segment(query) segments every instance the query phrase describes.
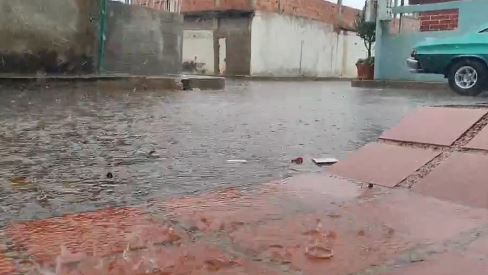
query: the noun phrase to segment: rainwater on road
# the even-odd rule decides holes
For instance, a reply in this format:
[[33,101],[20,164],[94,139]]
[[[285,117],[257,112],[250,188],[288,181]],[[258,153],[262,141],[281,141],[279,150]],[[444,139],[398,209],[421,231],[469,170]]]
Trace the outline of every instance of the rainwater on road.
[[[114,206],[140,205],[152,200],[234,186],[242,187],[284,178],[301,173],[321,171],[309,161],[313,157],[334,157],[342,159],[350,152],[375,139],[386,129],[394,125],[408,112],[420,106],[455,104],[472,104],[484,102],[483,98],[462,97],[446,92],[391,90],[372,90],[351,88],[349,82],[253,82],[229,80],[225,91],[188,91],[172,92],[150,91],[101,91],[81,89],[30,91],[0,90],[0,227],[11,222],[44,218]],[[289,161],[304,156],[305,164],[298,166]],[[234,159],[247,159],[247,163],[228,163]]]

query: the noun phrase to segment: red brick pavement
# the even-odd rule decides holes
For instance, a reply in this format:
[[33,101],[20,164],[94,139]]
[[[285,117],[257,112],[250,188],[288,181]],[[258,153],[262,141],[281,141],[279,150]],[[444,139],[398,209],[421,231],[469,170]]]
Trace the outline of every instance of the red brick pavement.
[[195,274],[254,274],[258,275],[273,274],[278,274],[268,268],[257,263],[253,263],[228,254],[219,248],[201,243],[192,243],[179,246],[169,247],[155,247],[145,250],[132,251],[128,253],[120,254],[114,256],[108,259],[92,258],[87,258],[82,260],[75,265],[64,265],[57,273],[64,274],[105,274],[116,275],[149,274],[172,274],[176,275]]
[[58,257],[62,255],[61,251],[64,247],[68,253],[71,260],[90,256],[101,257],[123,252],[128,247],[132,249],[147,247],[148,244],[176,243],[184,239],[185,235],[177,231],[172,227],[168,225],[157,224],[141,211],[136,209],[108,209],[95,212],[72,215],[25,223],[15,224],[7,228],[6,235],[12,239],[19,250],[32,257],[35,262],[42,266],[48,265],[54,266]]
[[[20,254],[30,256],[40,265],[61,274],[159,274],[296,274],[323,274],[324,269],[336,274],[366,271],[370,268],[384,265],[384,271],[392,272],[396,270],[387,263],[394,262],[421,247],[439,246],[448,241],[458,242],[466,232],[484,233],[488,212],[484,209],[475,209],[419,195],[404,189],[371,188],[326,175],[305,175],[274,184],[268,184],[257,190],[245,192],[234,189],[192,197],[171,200],[163,203],[173,221],[172,225],[152,220],[149,215],[138,209],[111,209],[13,225],[7,229],[6,234],[14,243]],[[431,255],[429,259],[434,261],[441,253]]]
[[0,275],[12,274],[16,269],[12,262],[6,258],[6,257],[1,254],[0,255]]
[[476,137],[471,140],[465,147],[468,148],[472,149],[487,150],[488,152],[488,126],[485,126],[484,129],[481,130]]

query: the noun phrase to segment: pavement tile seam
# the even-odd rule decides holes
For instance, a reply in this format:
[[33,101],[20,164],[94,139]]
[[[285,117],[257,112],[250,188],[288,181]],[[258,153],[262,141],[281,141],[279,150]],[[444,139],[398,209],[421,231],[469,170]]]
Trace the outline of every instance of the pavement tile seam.
[[398,186],[401,187],[412,188],[414,185],[427,176],[437,167],[452,154],[449,152],[443,152],[427,163],[421,167],[414,173],[405,178]]
[[[488,115],[488,108],[462,108],[430,107],[419,108],[416,112],[406,115],[397,126],[385,131],[378,139],[400,142],[404,142],[442,146],[450,146],[459,140],[478,124]],[[453,119],[453,121],[446,124],[449,119]]]
[[378,138],[377,142],[380,143],[399,146],[404,147],[420,149],[429,149],[433,150],[444,151],[448,150],[452,147],[450,146],[438,145],[423,143],[413,142],[399,141],[386,139]]
[[[430,144],[426,144],[407,142],[403,142],[387,140],[382,140],[382,142],[404,146],[418,148],[435,148],[439,149],[443,152],[438,156],[418,169],[416,172],[410,175],[399,184],[399,186],[411,188],[421,180],[428,175],[444,161],[450,157],[454,152],[461,151],[466,151],[468,150],[464,147],[479,134],[488,124],[488,114],[486,114],[474,124],[464,133],[450,146],[438,146]],[[470,150],[479,153],[488,153],[488,152],[481,150]]]
[[[488,114],[486,114],[471,127],[465,132],[451,145],[447,146],[416,142],[402,141],[378,138],[378,142],[400,146],[413,147],[411,148],[427,149],[440,150],[445,151],[460,150],[464,149],[463,147],[469,143],[472,139],[488,125]],[[470,148],[478,151],[484,151],[486,150],[480,149]]]
[[[440,155],[424,165],[412,174],[405,178],[398,186],[410,188],[426,176],[442,162],[448,158],[452,152],[459,151],[474,151],[478,153],[488,153],[488,152],[481,149],[472,149],[464,148],[470,141],[488,125],[488,113],[483,116],[466,131],[450,146],[446,146],[422,143],[393,140],[389,139],[378,138],[378,142],[381,143],[406,147],[420,149],[427,149],[438,150],[442,152]],[[486,109],[479,107],[475,109]]]
[[480,128],[481,128],[479,132],[476,136],[471,139],[469,143],[465,144],[464,148],[467,150],[474,150],[479,151],[488,152],[487,137],[488,139],[488,121],[484,121],[486,122],[482,124],[480,124]]
[[342,176],[350,179],[354,179],[376,185],[392,188],[398,186],[407,178],[433,159],[443,152],[423,147],[419,148],[408,146],[399,146],[393,143],[379,142],[373,142],[364,146],[360,149],[352,154],[344,161],[334,165],[328,170],[332,174]]
[[464,133],[461,136],[453,145],[453,147],[460,148],[466,146],[470,141],[476,137],[476,135],[480,133],[488,124],[488,114],[486,114]]
[[476,154],[484,155],[488,155],[488,150],[476,148],[468,148],[464,147],[464,148],[459,149],[459,152],[473,153]]
[[441,165],[435,169],[425,178],[413,187],[413,191],[417,193],[429,196],[467,206],[484,209],[488,208],[488,187],[487,183],[488,171],[486,168],[488,165],[488,155],[484,154],[461,152],[455,152],[445,161]]

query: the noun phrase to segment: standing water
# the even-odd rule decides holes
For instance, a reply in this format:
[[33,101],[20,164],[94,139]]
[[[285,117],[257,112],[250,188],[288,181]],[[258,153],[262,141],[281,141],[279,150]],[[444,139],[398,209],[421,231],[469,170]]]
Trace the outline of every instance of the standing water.
[[[38,219],[116,206],[140,205],[150,200],[232,186],[246,186],[291,176],[298,173],[320,171],[310,160],[315,157],[335,157],[341,159],[348,153],[373,140],[387,128],[398,122],[405,113],[420,106],[443,104],[471,104],[481,100],[474,98],[463,98],[442,92],[351,89],[348,82],[261,82],[229,81],[225,91],[188,91],[172,92],[150,91],[102,91],[78,89],[31,91],[1,90],[0,99],[0,227],[12,222]],[[289,161],[302,156],[306,162],[302,165],[295,165]]]

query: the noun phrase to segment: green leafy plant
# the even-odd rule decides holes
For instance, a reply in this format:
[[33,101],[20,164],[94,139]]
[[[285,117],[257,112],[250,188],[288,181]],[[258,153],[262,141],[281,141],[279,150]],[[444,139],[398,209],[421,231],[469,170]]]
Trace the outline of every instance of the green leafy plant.
[[357,59],[359,60],[355,63],[358,64],[363,64],[374,65],[375,61],[375,58],[373,57],[368,57],[370,58],[365,58]]
[[376,22],[367,22],[365,17],[365,13],[364,11],[357,15],[355,22],[355,29],[359,37],[363,40],[365,48],[367,49],[367,58],[358,60],[357,64],[374,64],[374,57],[372,57],[372,52],[373,46],[376,40]]

